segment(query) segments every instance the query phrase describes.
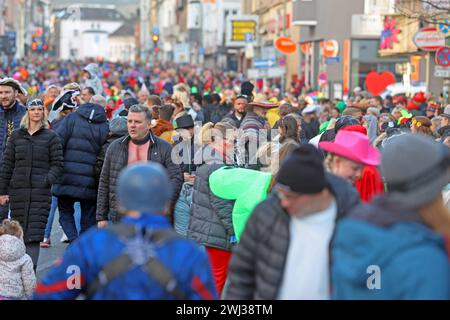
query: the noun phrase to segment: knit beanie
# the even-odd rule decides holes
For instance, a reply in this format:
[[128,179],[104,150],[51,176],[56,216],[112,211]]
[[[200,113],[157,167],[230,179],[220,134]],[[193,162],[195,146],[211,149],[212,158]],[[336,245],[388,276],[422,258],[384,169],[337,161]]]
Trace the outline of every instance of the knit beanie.
[[323,159],[319,151],[313,146],[309,144],[305,144],[294,150],[283,162],[276,178],[276,182],[289,190],[289,191],[304,194],[316,194],[322,191],[326,185],[325,173],[323,163]]

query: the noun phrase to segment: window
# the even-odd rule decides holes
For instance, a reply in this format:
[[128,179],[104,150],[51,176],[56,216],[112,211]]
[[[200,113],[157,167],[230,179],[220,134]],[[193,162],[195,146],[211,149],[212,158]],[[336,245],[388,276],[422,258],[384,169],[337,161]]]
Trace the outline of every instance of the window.
[[78,37],[79,33],[80,32],[76,29],[74,29],[73,34],[74,37]]

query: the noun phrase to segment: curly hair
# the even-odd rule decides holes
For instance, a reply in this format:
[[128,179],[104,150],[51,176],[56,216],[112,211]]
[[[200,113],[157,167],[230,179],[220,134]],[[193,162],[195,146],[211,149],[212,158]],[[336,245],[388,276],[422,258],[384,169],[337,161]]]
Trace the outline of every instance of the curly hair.
[[18,238],[23,238],[23,230],[21,226],[20,227],[20,223],[14,220],[6,219],[5,218],[0,226],[0,236],[3,235],[10,235],[15,236]]

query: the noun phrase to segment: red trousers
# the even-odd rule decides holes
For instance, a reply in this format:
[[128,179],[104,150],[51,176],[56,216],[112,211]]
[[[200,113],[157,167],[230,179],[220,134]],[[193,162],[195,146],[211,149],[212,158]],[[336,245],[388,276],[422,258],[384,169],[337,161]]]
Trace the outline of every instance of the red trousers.
[[217,291],[220,297],[227,277],[228,267],[232,252],[206,246],[206,250],[208,255],[212,270],[212,272],[215,282]]

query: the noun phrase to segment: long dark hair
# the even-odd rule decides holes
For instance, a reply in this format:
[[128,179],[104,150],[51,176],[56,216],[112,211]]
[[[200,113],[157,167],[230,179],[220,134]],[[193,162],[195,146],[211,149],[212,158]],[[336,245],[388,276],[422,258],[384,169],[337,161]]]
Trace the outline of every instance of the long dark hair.
[[287,116],[281,119],[280,120],[280,128],[281,130],[279,142],[282,143],[286,141],[287,139],[291,139],[299,143],[300,141],[298,126],[298,124],[295,118],[290,116]]

